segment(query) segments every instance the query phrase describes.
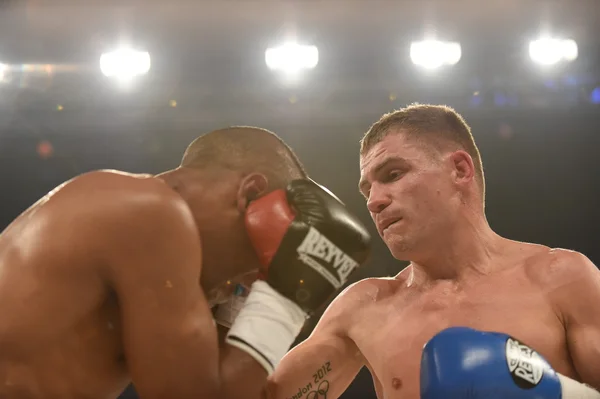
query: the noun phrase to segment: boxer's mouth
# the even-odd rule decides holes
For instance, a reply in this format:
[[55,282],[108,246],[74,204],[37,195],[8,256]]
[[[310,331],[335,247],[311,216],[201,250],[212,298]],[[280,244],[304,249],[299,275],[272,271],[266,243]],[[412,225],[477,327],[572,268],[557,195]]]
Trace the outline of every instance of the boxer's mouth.
[[393,225],[403,219],[401,218],[396,218],[392,219],[387,219],[381,222],[380,225],[380,229],[381,235],[385,234],[386,231]]

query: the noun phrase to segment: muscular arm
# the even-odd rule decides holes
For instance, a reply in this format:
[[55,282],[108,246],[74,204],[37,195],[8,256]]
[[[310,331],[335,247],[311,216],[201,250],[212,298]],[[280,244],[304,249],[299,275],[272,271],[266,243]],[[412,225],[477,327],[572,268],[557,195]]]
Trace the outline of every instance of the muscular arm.
[[600,272],[590,260],[580,253],[560,250],[555,250],[554,258],[550,267],[550,273],[555,274],[552,278],[555,284],[549,288],[565,323],[569,351],[576,370],[582,381],[596,389],[600,389]]
[[257,362],[244,352],[227,345],[220,354],[215,325],[205,297],[199,285],[202,258],[200,242],[196,227],[187,208],[177,196],[159,182],[150,180],[143,182],[132,182],[133,190],[120,190],[112,194],[110,198],[97,198],[107,203],[105,208],[97,207],[97,233],[103,265],[102,272],[108,284],[117,293],[123,326],[122,336],[127,366],[137,391],[143,399],[202,398],[225,399],[247,397],[249,392],[259,394],[266,380],[266,372]]
[[308,338],[290,351],[282,360],[269,380],[267,399],[291,399],[295,396],[310,399],[326,398],[331,399],[338,398],[346,389],[358,373],[364,364],[363,358],[353,341],[348,337],[347,332],[352,303],[352,297],[356,295],[351,286],[334,300],[325,312],[312,333]]

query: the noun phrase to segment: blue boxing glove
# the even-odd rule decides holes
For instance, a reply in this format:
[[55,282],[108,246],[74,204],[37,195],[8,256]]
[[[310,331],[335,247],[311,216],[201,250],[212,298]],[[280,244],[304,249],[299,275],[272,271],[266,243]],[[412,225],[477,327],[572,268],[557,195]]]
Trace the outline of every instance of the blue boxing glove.
[[506,334],[479,331],[462,327],[454,327],[442,331],[432,338],[424,347],[421,363],[420,386],[422,399],[442,399],[474,398],[497,399],[562,399],[561,383],[557,374],[543,357],[527,346]]

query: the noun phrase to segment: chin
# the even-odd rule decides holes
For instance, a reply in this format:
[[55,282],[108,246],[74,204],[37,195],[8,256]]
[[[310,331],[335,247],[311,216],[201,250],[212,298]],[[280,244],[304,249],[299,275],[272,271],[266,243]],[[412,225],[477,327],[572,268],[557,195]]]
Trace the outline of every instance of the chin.
[[397,260],[400,261],[405,261],[410,262],[412,257],[411,256],[408,252],[391,251],[392,256]]
[[393,240],[388,240],[386,244],[392,255],[395,259],[403,261],[408,261],[410,256],[411,250],[410,252],[410,247],[405,244],[407,243],[403,241]]

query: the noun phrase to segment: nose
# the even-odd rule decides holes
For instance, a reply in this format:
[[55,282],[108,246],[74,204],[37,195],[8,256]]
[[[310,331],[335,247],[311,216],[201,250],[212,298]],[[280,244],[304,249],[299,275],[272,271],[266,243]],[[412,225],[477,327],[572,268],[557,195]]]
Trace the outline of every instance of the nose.
[[367,206],[368,210],[372,213],[379,213],[385,209],[391,202],[391,198],[378,184],[373,184],[371,187],[368,200],[367,201]]

